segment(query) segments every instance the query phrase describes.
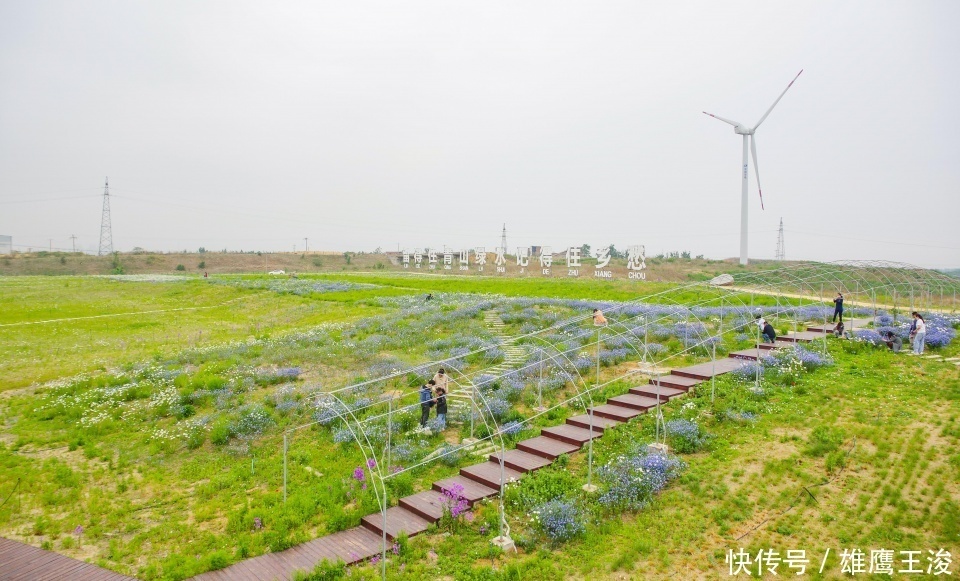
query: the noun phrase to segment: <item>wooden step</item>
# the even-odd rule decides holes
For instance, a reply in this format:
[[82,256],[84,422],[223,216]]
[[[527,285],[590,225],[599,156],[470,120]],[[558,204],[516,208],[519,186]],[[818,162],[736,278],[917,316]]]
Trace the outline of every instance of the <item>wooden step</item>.
[[785,341],[778,337],[775,343],[760,343],[759,348],[763,350],[771,350],[783,348],[791,348],[794,346],[794,342]]
[[471,479],[485,486],[497,489],[501,489],[501,476],[507,483],[518,481],[522,476],[522,472],[517,471],[505,466],[501,467],[499,462],[492,462],[488,461],[480,464],[465,467],[460,470],[461,476]]
[[654,399],[655,401],[659,397],[661,402],[668,401],[675,397],[685,394],[685,390],[659,385],[649,384],[632,388],[628,391],[633,394]]
[[711,361],[683,368],[673,370],[672,375],[687,377],[704,381],[708,380],[712,377],[731,372],[739,368],[742,363],[732,358],[719,358],[715,362]]
[[595,431],[592,432],[588,430],[567,424],[566,424],[541,429],[541,435],[551,438],[573,445],[580,447],[591,439],[603,434]]
[[[388,508],[386,514],[386,535],[389,540],[395,540],[402,532],[411,537],[426,531],[432,523],[416,514],[400,506]],[[361,525],[371,531],[382,535],[383,515],[378,512],[361,518]]]
[[[300,548],[306,548],[309,554],[317,555],[310,562],[308,567],[312,567],[319,560],[326,558],[330,561],[342,560],[346,564],[353,564],[364,561],[372,556],[380,553],[382,549],[382,534],[375,533],[363,526],[357,526],[297,546],[287,550],[291,551]],[[262,559],[268,555],[280,555],[285,553],[268,553],[261,557],[244,561],[231,567],[245,568],[254,564],[257,559]],[[261,572],[262,578],[273,578],[275,571]],[[233,575],[225,575],[222,579],[232,579]],[[251,566],[250,569],[257,570]]]
[[[831,333],[835,330],[837,323],[827,323],[826,325],[820,324],[808,326],[805,329],[805,331],[819,334],[826,333]],[[849,326],[845,324],[845,328],[849,329]]]
[[[551,464],[552,460],[520,450],[515,449],[511,450],[507,450],[503,456],[505,466],[518,472],[525,473],[540,469]],[[489,456],[490,461],[499,465],[501,453],[498,451]]]
[[595,417],[608,418],[622,422],[626,422],[646,412],[645,411],[616,405],[602,404],[592,408]]
[[671,374],[656,378],[652,378],[649,380],[649,384],[654,385],[658,384],[662,386],[686,391],[702,382],[703,380]]
[[[596,431],[602,432],[608,429],[622,424],[623,422],[618,420],[600,416],[594,413],[592,419],[592,429]],[[583,429],[590,429],[591,425],[591,419],[588,408],[588,413],[568,418],[565,422]]]
[[809,331],[801,331],[796,333],[790,332],[786,335],[778,337],[778,339],[787,342],[810,342],[816,340],[822,340],[825,335],[824,333],[813,332]]
[[537,436],[537,437],[518,442],[516,448],[525,452],[553,460],[563,454],[568,454],[579,450],[580,446],[568,444],[553,438],[549,438],[545,436]]
[[765,350],[754,347],[754,348],[736,351],[729,353],[729,357],[732,358],[746,360],[756,360],[760,357],[766,355]]
[[397,504],[409,511],[430,522],[435,522],[440,519],[443,513],[443,508],[442,493],[435,490],[428,490],[407,497],[401,498]]
[[[657,406],[658,401],[652,398],[630,393],[614,397],[608,399],[608,404],[631,408],[639,410],[647,410]],[[658,402],[664,404],[666,400]]]
[[436,491],[441,493],[446,489],[451,491],[456,484],[462,487],[460,494],[472,504],[484,498],[496,495],[498,492],[498,488],[491,488],[473,480],[460,475],[450,478],[438,481],[433,483],[432,488]]

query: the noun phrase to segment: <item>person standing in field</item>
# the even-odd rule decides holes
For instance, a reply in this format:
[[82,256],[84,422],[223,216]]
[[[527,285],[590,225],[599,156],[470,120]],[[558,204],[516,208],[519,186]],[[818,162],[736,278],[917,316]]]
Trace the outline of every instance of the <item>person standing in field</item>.
[[912,354],[913,348],[913,342],[916,332],[917,323],[918,323],[917,317],[918,313],[914,310],[911,314],[911,322],[908,333],[908,341],[910,345]]
[[835,310],[833,316],[833,322],[836,322],[838,315],[841,322],[843,321],[843,303],[844,299],[842,294],[838,292],[837,297],[833,301],[835,304]]
[[443,426],[445,427],[446,423],[447,407],[446,391],[442,386],[437,386],[436,391],[436,405],[437,411],[436,411],[438,420],[441,420]]
[[438,388],[442,388],[445,393],[449,393],[449,376],[445,374],[445,369],[440,367],[438,371],[433,378],[433,381]]
[[430,409],[434,404],[434,396],[432,390],[433,379],[427,383],[422,385],[419,391],[419,400],[421,407],[420,429],[425,428],[429,417]]
[[915,320],[915,329],[913,337],[913,350],[914,354],[919,355],[923,354],[925,343],[926,325],[922,316],[918,312],[913,312],[913,316]]

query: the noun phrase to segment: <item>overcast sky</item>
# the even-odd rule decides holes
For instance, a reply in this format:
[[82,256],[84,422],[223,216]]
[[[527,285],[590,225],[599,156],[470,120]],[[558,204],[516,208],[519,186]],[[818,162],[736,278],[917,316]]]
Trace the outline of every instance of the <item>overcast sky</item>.
[[787,259],[888,259],[935,267],[960,266],[960,2],[417,2],[117,2],[0,0],[0,234],[12,235],[17,249],[55,247],[97,249],[104,177],[110,176],[114,248],[302,250],[307,236],[311,250],[497,246],[505,222],[509,245],[645,244],[649,255],[678,249],[722,259],[739,253],[741,141],[731,127],[701,114],[704,110],[752,126],[801,68],[804,72],[756,134],[766,210],[761,211],[752,161],[750,175],[750,256],[773,258],[779,220],[784,219]]

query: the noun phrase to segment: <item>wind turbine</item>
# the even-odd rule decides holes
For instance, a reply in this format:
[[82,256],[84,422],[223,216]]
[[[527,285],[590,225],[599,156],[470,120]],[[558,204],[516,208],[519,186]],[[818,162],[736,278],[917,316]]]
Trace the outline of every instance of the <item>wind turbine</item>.
[[801,70],[797,75],[787,86],[777,99],[760,119],[753,128],[747,127],[740,123],[720,117],[704,111],[703,113],[733,126],[736,134],[743,136],[742,157],[741,210],[740,264],[745,266],[748,262],[747,248],[748,244],[748,160],[747,155],[748,139],[758,183],[758,190],[760,194],[761,208],[763,208],[762,190],[760,186],[760,180],[755,141],[755,132],[782,98],[803,71]]

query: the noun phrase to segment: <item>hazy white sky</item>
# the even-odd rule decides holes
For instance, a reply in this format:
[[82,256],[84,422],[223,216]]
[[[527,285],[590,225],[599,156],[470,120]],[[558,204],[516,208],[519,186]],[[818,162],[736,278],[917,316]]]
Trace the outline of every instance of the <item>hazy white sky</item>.
[[0,234],[13,234],[15,246],[70,248],[73,233],[81,249],[97,248],[104,176],[111,184],[114,244],[117,249],[299,249],[355,249],[497,245],[504,221],[511,249],[517,245],[646,244],[649,254],[685,249],[719,259],[738,255],[741,142],[729,126],[702,115],[703,110],[753,125],[801,67],[804,73],[756,134],[766,210],[761,212],[753,169],[750,178],[750,257],[773,258],[779,219],[785,220],[787,258],[818,260],[880,258],[938,267],[960,265],[960,2],[345,2],[69,2],[0,0]]

